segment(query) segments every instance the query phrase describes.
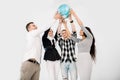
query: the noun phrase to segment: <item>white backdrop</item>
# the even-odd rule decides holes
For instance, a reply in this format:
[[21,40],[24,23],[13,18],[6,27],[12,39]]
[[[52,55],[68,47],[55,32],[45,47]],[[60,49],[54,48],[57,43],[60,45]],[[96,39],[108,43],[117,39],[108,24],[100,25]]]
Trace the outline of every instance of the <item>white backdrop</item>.
[[[56,10],[60,4],[65,3],[69,4],[76,12],[83,22],[83,23],[91,28],[94,34],[96,39],[97,55],[97,60],[93,67],[92,78],[92,80],[120,80],[120,50],[119,48],[120,44],[120,40],[119,33],[120,35],[119,26],[120,28],[119,20],[120,22],[119,0],[0,0],[0,55],[0,80],[19,80],[19,76],[21,63],[24,53],[25,43],[25,36],[26,32],[25,27],[26,23],[32,21],[36,23],[36,25],[42,28],[49,24]],[[46,62],[42,61],[41,69],[41,73],[40,80],[48,80],[46,76],[47,76],[47,72],[45,67],[45,63]]]

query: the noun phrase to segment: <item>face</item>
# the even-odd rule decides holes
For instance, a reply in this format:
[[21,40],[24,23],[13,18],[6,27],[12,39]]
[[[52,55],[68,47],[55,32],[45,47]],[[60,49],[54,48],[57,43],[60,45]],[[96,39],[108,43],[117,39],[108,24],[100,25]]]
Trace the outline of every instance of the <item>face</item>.
[[28,30],[30,31],[38,29],[37,28],[37,26],[33,23],[29,25]]
[[53,30],[51,28],[48,33],[49,36],[52,37],[53,37]]
[[64,29],[62,32],[62,36],[63,38],[67,38],[67,33]]
[[80,36],[84,36],[84,34],[83,30],[80,30]]

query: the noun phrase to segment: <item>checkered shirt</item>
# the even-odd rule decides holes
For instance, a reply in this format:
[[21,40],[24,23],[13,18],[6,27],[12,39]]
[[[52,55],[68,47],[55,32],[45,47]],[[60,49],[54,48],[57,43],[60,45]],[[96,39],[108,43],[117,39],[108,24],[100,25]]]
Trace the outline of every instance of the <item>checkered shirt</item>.
[[[75,42],[70,38],[69,38],[66,40],[63,39],[59,33],[58,38],[58,43],[61,49],[61,62],[65,62],[63,61],[68,62],[66,61],[73,62],[71,61],[76,62],[75,51]],[[72,36],[77,37],[77,35],[75,31],[74,33],[73,31]]]

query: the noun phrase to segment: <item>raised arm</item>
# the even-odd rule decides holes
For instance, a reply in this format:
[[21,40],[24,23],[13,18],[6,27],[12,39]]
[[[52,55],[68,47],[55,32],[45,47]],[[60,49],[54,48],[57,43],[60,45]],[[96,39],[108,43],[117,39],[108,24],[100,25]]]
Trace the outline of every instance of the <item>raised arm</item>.
[[48,26],[44,28],[41,28],[41,27],[37,29],[30,32],[31,35],[35,37],[35,36],[39,35],[43,32],[49,28]]
[[47,38],[49,30],[50,30],[50,28],[44,32],[43,37],[43,38]]
[[75,12],[71,9],[71,14],[74,16],[82,30],[84,31],[88,38],[93,38],[91,34],[84,26],[82,22]]
[[62,17],[56,10],[54,17],[55,20],[58,21],[59,21],[56,32],[54,37],[56,41],[62,36],[60,34],[61,30],[62,20],[61,22],[62,18]]
[[59,19],[59,23],[54,37],[56,41],[57,41],[60,36],[61,28],[62,23]]
[[71,34],[67,26],[67,22],[64,20],[63,19],[63,24],[67,33],[67,37],[70,38]]
[[77,21],[79,25],[79,26],[83,26],[83,23],[77,15],[73,10],[72,8],[70,12],[73,16],[74,16]]
[[71,23],[72,32],[76,32],[76,30],[73,19],[72,20],[72,15],[70,13],[69,17],[70,25]]
[[83,26],[81,26],[81,28],[83,31],[87,36],[87,38],[93,39],[93,37],[91,33]]
[[58,29],[57,27],[57,32],[59,35],[61,31],[62,21],[63,20],[59,20]]

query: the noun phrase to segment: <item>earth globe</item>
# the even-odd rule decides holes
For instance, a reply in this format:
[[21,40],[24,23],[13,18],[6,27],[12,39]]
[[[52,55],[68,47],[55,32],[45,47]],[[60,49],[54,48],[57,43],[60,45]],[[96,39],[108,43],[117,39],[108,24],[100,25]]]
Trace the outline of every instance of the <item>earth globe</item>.
[[59,6],[58,9],[58,13],[64,18],[68,18],[70,13],[70,8],[67,4],[63,4]]

